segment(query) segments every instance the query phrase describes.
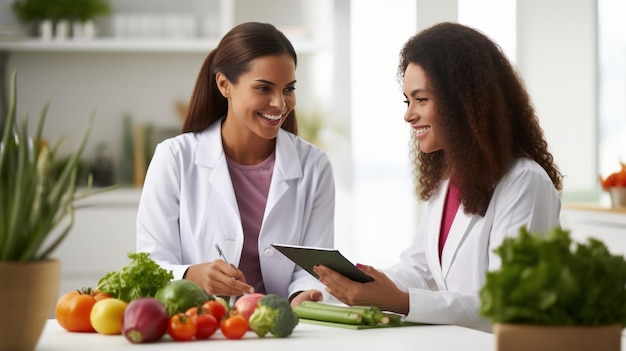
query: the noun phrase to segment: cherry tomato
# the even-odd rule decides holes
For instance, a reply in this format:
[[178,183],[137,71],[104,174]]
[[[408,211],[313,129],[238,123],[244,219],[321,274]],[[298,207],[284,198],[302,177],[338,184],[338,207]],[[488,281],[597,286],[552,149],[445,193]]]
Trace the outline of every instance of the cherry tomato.
[[207,310],[210,314],[214,316],[217,321],[221,321],[226,314],[227,312],[226,306],[222,303],[216,300],[212,300],[205,302],[202,306],[202,308]]
[[90,314],[94,304],[101,299],[112,297],[110,295],[95,291],[90,288],[84,288],[70,291],[61,296],[57,302],[55,309],[56,318],[60,326],[69,331],[74,332],[95,332],[90,320]]
[[196,316],[201,313],[206,313],[206,311],[201,308],[200,308],[196,306],[189,308],[188,310],[183,313],[194,320]]
[[184,313],[188,316],[192,318],[196,325],[196,333],[195,335],[196,339],[208,339],[215,333],[219,326],[219,322],[217,320],[209,311],[202,307],[191,307]]
[[226,338],[231,339],[241,339],[245,334],[249,328],[248,322],[245,317],[239,314],[235,314],[228,317],[221,322],[220,327],[222,333]]
[[196,319],[196,323],[197,329],[195,335],[196,339],[207,339],[211,337],[217,330],[219,326],[217,319],[212,315],[208,313],[202,313],[197,315]]
[[173,340],[178,341],[189,341],[195,336],[197,327],[192,317],[185,314],[181,312],[174,315],[170,318],[167,329],[170,336]]

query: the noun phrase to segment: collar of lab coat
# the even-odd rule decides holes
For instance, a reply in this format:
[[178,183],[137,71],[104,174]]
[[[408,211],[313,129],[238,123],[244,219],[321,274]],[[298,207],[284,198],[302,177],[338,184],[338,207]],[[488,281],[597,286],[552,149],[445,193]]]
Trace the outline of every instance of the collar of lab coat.
[[[195,164],[201,167],[205,167],[213,169],[209,180],[222,194],[234,210],[238,213],[238,208],[222,144],[221,131],[221,126],[223,119],[212,124],[198,135],[198,148],[196,152]],[[303,176],[302,165],[300,155],[297,151],[296,136],[286,131],[281,128],[277,136],[275,156],[275,163],[266,208],[266,213],[270,210],[282,195],[286,192],[288,188],[287,180],[300,178]]]
[[433,270],[433,275],[439,287],[447,287],[445,279],[455,258],[457,252],[463,241],[470,232],[476,221],[477,217],[473,215],[465,215],[462,203],[455,216],[451,227],[442,253],[441,264],[439,264],[438,249],[442,218],[449,182],[450,181],[446,180],[441,184],[438,192],[431,198],[434,208],[441,209],[435,212],[439,214],[429,222],[430,227],[427,235],[430,236],[428,253],[430,262],[435,264],[431,264],[431,267],[437,267],[438,269]]
[[[221,128],[220,129],[223,119],[212,124],[205,130],[199,134],[198,150],[197,150],[195,163],[200,166],[212,168],[216,168],[226,161],[222,145]],[[300,157],[296,150],[296,146],[294,140],[295,136],[281,128],[277,137],[275,161],[275,174],[277,170],[284,180],[302,177],[302,171]]]

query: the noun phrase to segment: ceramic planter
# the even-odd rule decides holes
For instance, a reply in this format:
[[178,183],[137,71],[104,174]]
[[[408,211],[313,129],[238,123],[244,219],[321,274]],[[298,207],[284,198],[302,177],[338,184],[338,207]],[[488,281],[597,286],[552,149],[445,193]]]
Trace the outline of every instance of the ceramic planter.
[[609,189],[609,191],[611,200],[611,204],[613,208],[619,208],[626,209],[626,187],[613,187]]
[[27,351],[34,350],[39,340],[47,319],[52,315],[57,299],[61,275],[61,264],[59,260],[51,259],[45,261],[29,262],[0,262],[0,280],[2,284],[0,291],[0,311],[2,311],[2,318],[0,318],[0,351]]
[[506,324],[498,323],[494,325],[493,331],[496,338],[496,351],[591,351],[621,351],[621,341],[622,325],[596,326],[556,326],[540,325]]

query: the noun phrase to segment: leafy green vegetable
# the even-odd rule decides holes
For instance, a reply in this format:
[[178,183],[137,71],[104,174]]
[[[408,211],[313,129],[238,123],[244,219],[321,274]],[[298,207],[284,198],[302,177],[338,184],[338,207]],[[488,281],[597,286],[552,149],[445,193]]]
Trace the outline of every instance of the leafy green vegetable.
[[140,297],[154,297],[157,291],[171,281],[174,277],[172,271],[165,270],[149,257],[149,253],[143,252],[134,253],[130,252],[127,257],[132,260],[119,271],[115,271],[109,272],[98,281],[96,289],[102,292],[109,294],[118,299],[128,302]]
[[574,243],[569,236],[570,232],[556,227],[544,234],[531,233],[523,226],[518,237],[505,239],[500,247],[493,251],[501,257],[502,263],[500,270],[487,273],[486,283],[480,291],[481,307],[480,313],[495,323],[512,323],[554,325],[599,325],[620,324],[626,327],[626,262],[623,256],[611,255],[605,245],[597,239],[589,238],[587,243]]

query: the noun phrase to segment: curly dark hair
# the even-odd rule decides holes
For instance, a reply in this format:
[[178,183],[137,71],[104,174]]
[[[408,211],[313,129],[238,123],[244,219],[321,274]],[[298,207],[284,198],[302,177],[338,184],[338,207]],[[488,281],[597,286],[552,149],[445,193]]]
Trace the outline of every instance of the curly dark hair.
[[437,99],[436,111],[439,125],[445,126],[442,137],[445,150],[429,153],[421,152],[416,138],[412,140],[411,149],[417,193],[420,199],[427,200],[436,192],[441,181],[453,173],[453,181],[459,188],[465,213],[484,216],[496,185],[509,169],[514,159],[525,157],[535,160],[547,173],[558,191],[562,191],[562,175],[554,162],[525,86],[517,71],[511,64],[498,45],[476,29],[455,23],[440,23],[419,33],[408,40],[401,51],[397,77],[402,81],[407,66],[411,63],[419,65],[428,77],[431,91]]

